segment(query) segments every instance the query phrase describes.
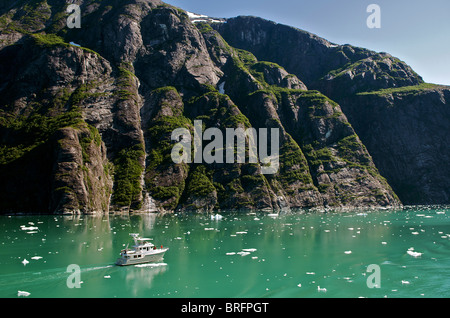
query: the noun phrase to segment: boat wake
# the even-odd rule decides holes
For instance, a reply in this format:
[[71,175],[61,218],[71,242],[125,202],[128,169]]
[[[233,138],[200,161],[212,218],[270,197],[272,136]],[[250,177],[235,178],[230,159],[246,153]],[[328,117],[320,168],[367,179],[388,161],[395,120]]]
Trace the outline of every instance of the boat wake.
[[105,269],[110,268],[115,266],[113,265],[107,265],[105,266],[88,267],[86,268],[81,267],[81,272],[84,273],[82,272],[87,272],[97,270]]
[[156,267],[167,266],[167,263],[150,263],[146,264],[142,264],[134,265],[134,267],[144,268],[147,267],[154,268]]

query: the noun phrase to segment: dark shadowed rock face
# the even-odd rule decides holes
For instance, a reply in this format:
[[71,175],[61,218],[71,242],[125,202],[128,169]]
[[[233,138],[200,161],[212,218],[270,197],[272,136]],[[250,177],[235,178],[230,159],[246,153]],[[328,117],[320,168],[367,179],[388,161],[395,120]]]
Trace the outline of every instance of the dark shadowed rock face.
[[450,141],[449,132],[450,109],[448,105],[450,98],[450,89],[446,87],[430,87],[429,88],[382,91],[359,95],[345,100],[342,104],[345,111],[349,115],[362,140],[369,150],[382,175],[385,176],[395,191],[404,202],[410,204],[447,204],[450,199],[450,190],[448,177],[450,173],[450,151],[447,145]]
[[[338,46],[307,32],[252,17],[239,17],[220,24],[192,23],[184,11],[158,1],[140,0],[99,2],[81,1],[82,29],[66,28],[66,4],[55,0],[20,1],[5,1],[0,6],[0,174],[0,212],[85,213],[116,211],[188,211],[209,212],[215,209],[257,209],[269,211],[288,210],[293,208],[400,205],[400,201],[391,186],[404,202],[425,203],[448,203],[448,160],[447,141],[449,89],[428,86],[405,64],[392,56],[346,45]],[[173,162],[171,155],[173,146],[172,131],[182,127],[192,135],[199,120],[203,131],[214,127],[226,135],[226,129],[276,129],[279,133],[279,168],[275,174],[263,174],[263,163]],[[405,91],[385,94],[379,90],[397,88]]]

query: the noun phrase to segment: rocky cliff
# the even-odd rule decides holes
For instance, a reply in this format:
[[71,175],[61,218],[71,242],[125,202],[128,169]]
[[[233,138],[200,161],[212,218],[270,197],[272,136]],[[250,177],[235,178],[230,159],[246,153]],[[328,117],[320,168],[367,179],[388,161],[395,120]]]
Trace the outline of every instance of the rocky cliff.
[[450,110],[448,106],[450,87],[424,83],[421,77],[403,62],[387,53],[378,53],[362,48],[346,45],[337,45],[308,32],[255,17],[238,17],[228,20],[226,24],[217,24],[213,25],[230,45],[253,52],[259,59],[274,61],[283,66],[287,71],[296,75],[311,89],[316,89],[338,103],[373,158],[375,165],[386,179],[404,204],[448,204],[450,199],[450,157],[449,146]]
[[[420,203],[449,201],[448,182],[439,171],[449,167],[439,159],[449,154],[445,143],[449,117],[445,106],[449,96],[449,88],[429,86],[405,64],[391,56],[349,46],[338,46],[309,33],[256,18],[242,17],[218,23],[214,19],[193,23],[186,12],[156,0],[103,1],[81,0],[81,29],[66,28],[66,4],[56,0],[4,1],[0,8],[0,212],[83,213],[118,211],[198,211],[255,209],[273,211],[310,207],[391,206],[414,199]],[[180,127],[193,134],[199,121],[201,133],[212,127],[226,135],[226,129],[276,129],[279,133],[279,168],[275,174],[263,174],[265,163],[258,161],[213,162],[197,161],[175,163],[171,156],[176,141],[172,140],[172,132]],[[418,93],[385,91],[398,87]],[[407,136],[412,132],[422,138],[412,141]],[[410,169],[422,169],[420,173],[404,173]],[[441,126],[441,132],[434,134],[435,125]],[[416,114],[406,111],[407,106],[415,110]],[[234,152],[238,152],[238,144],[233,142]],[[396,124],[392,108],[399,118]]]

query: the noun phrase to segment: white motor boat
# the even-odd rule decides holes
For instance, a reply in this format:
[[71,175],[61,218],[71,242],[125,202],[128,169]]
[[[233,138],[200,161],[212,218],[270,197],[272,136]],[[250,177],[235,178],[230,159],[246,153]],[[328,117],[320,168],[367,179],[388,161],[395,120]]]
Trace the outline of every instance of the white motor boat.
[[127,248],[121,251],[120,256],[116,261],[116,265],[122,266],[149,263],[155,263],[160,262],[163,260],[165,252],[169,250],[169,248],[163,248],[162,244],[158,249],[154,244],[151,243],[149,238],[142,238],[136,233],[131,233],[130,235],[134,240],[134,244],[132,249]]

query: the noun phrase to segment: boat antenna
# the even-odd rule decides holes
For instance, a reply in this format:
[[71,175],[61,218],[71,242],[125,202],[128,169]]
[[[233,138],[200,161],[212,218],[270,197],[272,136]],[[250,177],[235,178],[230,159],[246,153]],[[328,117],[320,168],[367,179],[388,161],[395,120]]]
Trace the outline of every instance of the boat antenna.
[[138,245],[138,242],[137,242],[139,235],[139,233],[131,233],[128,235],[132,236],[133,240],[134,238],[135,245]]

